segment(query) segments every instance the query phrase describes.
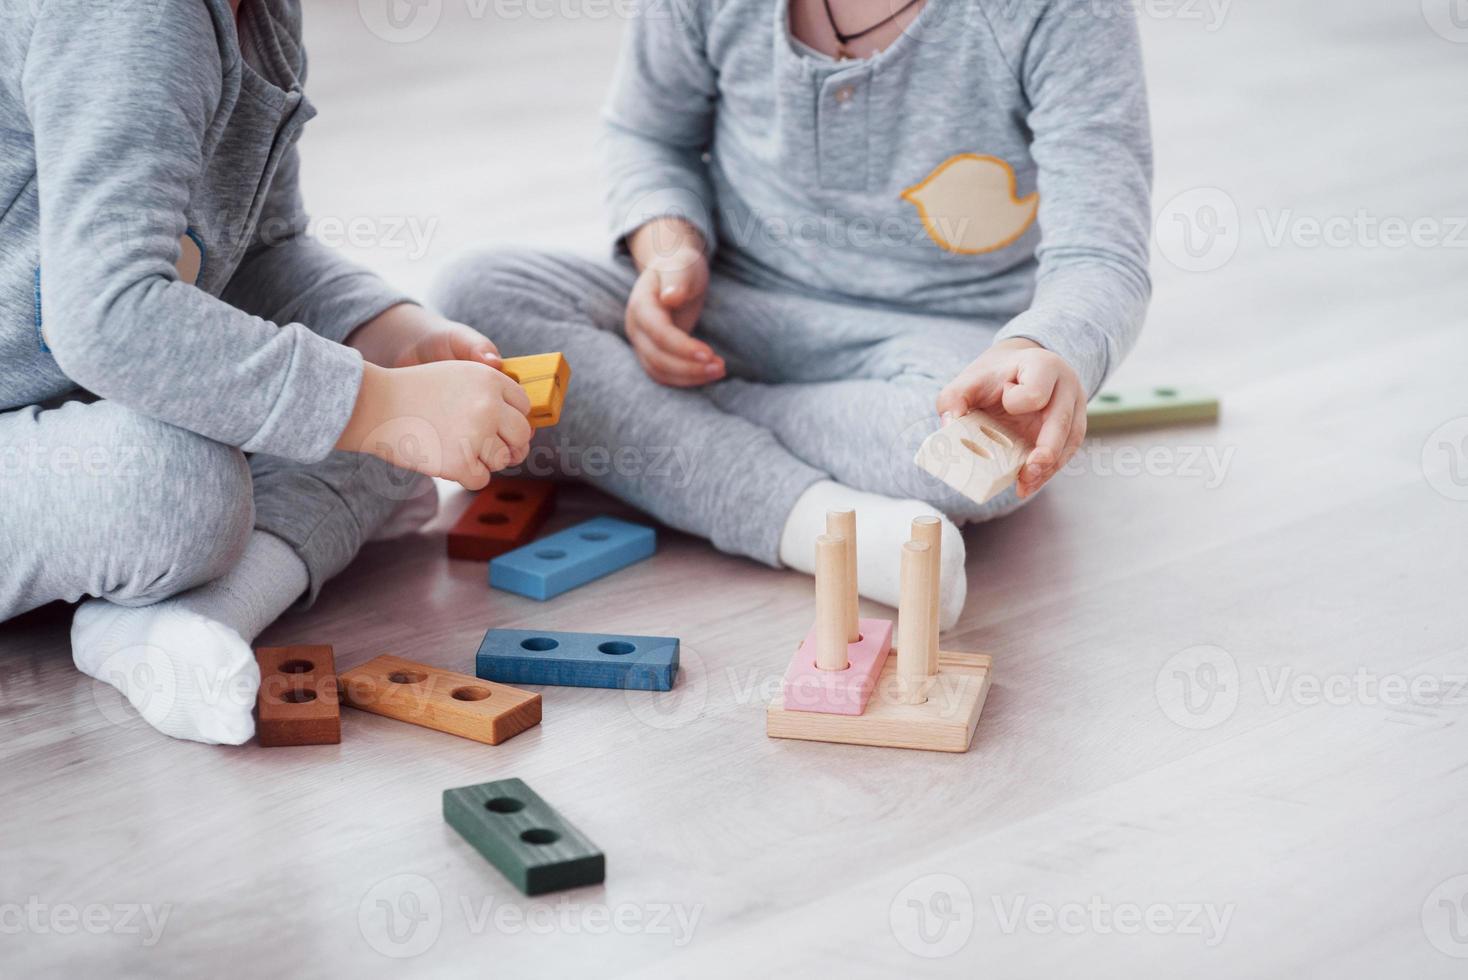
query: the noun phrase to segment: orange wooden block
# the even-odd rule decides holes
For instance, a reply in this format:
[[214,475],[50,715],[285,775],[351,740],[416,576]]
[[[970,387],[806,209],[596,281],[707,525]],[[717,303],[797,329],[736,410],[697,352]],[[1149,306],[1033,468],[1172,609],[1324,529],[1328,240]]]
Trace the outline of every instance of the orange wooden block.
[[557,352],[504,359],[501,370],[525,390],[531,402],[529,420],[533,428],[553,427],[559,420],[570,377],[570,368],[563,355]]
[[325,644],[259,648],[256,652],[261,678],[257,701],[256,737],[259,744],[266,747],[340,743],[340,715],[336,672],[332,647]]
[[554,510],[557,485],[547,481],[508,477],[495,477],[489,486],[479,492],[448,534],[447,547],[449,558],[485,561],[530,542]]
[[541,695],[384,654],[341,675],[342,699],[351,707],[486,743],[497,744],[539,723],[542,717]]

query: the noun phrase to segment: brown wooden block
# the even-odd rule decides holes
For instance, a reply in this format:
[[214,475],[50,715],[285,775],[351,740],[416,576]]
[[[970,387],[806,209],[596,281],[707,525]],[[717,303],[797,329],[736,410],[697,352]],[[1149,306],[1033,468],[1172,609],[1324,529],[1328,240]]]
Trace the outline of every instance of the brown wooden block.
[[332,647],[325,645],[301,645],[296,646],[261,648],[255,651],[261,677],[257,701],[256,737],[259,744],[266,747],[340,743],[340,716],[337,681]]
[[480,491],[450,531],[447,540],[448,556],[458,559],[485,561],[531,542],[554,510],[557,485],[548,481],[509,477],[495,477],[485,490]]
[[541,695],[509,686],[413,662],[390,655],[382,655],[341,675],[342,700],[353,708],[494,745],[540,723],[542,715]]
[[865,710],[860,716],[785,709],[783,697],[777,696],[767,709],[767,735],[774,737],[936,751],[965,752],[972,741],[989,687],[992,658],[981,654],[940,652],[938,674],[927,680],[922,704],[904,703],[895,658],[889,658]]

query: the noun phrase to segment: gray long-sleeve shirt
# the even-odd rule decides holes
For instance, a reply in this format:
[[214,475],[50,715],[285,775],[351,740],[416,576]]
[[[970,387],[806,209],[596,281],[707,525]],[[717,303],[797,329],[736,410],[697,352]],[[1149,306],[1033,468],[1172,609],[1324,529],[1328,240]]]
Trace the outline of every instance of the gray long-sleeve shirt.
[[646,0],[630,27],[605,117],[612,230],[618,241],[651,218],[678,214],[696,223],[724,269],[756,284],[935,313],[1007,321],[1000,337],[1028,337],[1064,356],[1092,394],[1136,341],[1149,299],[1151,144],[1138,34],[1129,0],[930,0],[898,40],[869,60],[837,61],[814,54],[789,36],[787,0]]
[[238,31],[227,0],[35,0],[5,4],[0,12],[0,411],[84,390],[227,444],[309,462],[328,453],[352,411],[363,370],[360,355],[339,343],[356,327],[403,297],[309,238],[297,185],[297,137],[314,110],[300,90],[305,71],[298,0],[251,0],[243,5]]

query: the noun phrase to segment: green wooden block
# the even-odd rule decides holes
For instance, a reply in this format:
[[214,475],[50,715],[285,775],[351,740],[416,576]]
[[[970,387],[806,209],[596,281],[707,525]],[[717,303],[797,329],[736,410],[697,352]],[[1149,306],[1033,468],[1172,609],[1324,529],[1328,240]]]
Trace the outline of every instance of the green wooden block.
[[603,882],[605,875],[605,855],[584,835],[517,777],[443,791],[444,819],[527,896]]
[[1145,389],[1103,391],[1090,402],[1087,411],[1088,433],[1132,428],[1215,421],[1219,414],[1219,403],[1215,396],[1193,389],[1169,386],[1159,386]]

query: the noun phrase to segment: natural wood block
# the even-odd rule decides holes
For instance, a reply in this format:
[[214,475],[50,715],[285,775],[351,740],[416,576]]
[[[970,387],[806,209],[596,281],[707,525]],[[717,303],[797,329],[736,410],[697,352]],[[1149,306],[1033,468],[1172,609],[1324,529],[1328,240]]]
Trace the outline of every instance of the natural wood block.
[[301,645],[295,646],[259,648],[255,652],[261,675],[257,701],[256,737],[259,744],[268,747],[340,743],[340,713],[337,680],[332,647],[327,645]]
[[964,752],[970,747],[990,683],[991,656],[978,654],[939,652],[939,673],[931,679],[925,691],[927,700],[920,704],[904,704],[894,658],[890,658],[862,715],[848,715],[789,710],[783,696],[777,696],[767,709],[767,735],[774,737],[948,752]]
[[495,477],[488,487],[478,493],[447,535],[447,547],[449,558],[485,561],[524,545],[533,539],[554,510],[557,490],[556,484],[549,481],[509,477]]
[[603,882],[605,875],[605,858],[602,852],[584,835],[517,777],[443,791],[444,819],[527,896]]
[[570,378],[570,366],[560,352],[504,359],[501,370],[519,384],[525,390],[531,401],[529,420],[533,428],[549,427],[558,423]]
[[1143,389],[1102,391],[1087,407],[1087,432],[1101,432],[1132,428],[1205,422],[1216,420],[1219,414],[1219,403],[1217,397],[1195,389],[1170,386],[1159,386]]
[[1013,484],[1032,446],[986,413],[975,410],[947,424],[924,440],[913,460],[917,465],[967,497],[980,503],[990,500]]
[[541,722],[542,713],[541,695],[509,686],[413,662],[390,655],[382,655],[341,675],[342,699],[351,707],[486,743],[498,744]]
[[846,647],[848,666],[842,670],[825,670],[816,665],[817,627],[813,627],[789,664],[783,680],[781,701],[793,712],[807,713],[824,712],[852,715],[859,715],[877,687],[891,648],[893,621],[882,619],[859,619],[860,639]]

